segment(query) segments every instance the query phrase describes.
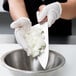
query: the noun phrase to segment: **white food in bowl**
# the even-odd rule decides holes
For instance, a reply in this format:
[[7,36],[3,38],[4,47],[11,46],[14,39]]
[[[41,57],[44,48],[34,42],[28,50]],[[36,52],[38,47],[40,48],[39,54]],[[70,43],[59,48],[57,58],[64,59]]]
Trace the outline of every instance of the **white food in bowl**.
[[25,35],[26,40],[29,48],[30,48],[30,52],[31,51],[29,55],[31,54],[33,58],[34,57],[35,57],[41,54],[42,53],[43,53],[44,48],[45,50],[46,44],[44,40],[45,36],[44,38],[44,32],[41,28],[34,26],[32,27],[31,27],[30,31],[28,31]]

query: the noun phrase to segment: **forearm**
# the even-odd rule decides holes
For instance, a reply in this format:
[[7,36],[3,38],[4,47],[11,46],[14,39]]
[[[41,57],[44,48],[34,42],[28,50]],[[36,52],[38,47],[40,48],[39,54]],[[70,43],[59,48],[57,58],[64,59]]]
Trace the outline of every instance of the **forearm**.
[[21,17],[28,17],[27,10],[26,12],[26,7],[24,3],[24,0],[8,0],[9,6],[9,11],[11,16],[13,20],[16,20]]
[[76,1],[74,0],[69,0],[65,3],[61,3],[62,7],[62,13],[61,18],[66,19],[71,19],[76,18],[76,9],[75,11],[76,7]]

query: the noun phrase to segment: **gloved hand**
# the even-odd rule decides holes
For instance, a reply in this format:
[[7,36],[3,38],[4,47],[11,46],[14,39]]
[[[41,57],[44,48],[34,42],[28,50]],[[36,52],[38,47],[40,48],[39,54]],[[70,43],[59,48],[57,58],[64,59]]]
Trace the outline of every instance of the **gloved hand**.
[[27,18],[26,17],[22,17],[20,18],[12,23],[11,23],[10,27],[13,29],[15,29],[15,33],[14,31],[16,39],[19,44],[23,47],[29,57],[30,53],[31,55],[31,51],[29,47],[28,46],[25,36],[26,32],[30,30],[31,25],[31,21]]
[[62,13],[62,8],[60,3],[59,2],[56,2],[49,4],[45,6],[41,12],[37,11],[37,16],[38,14],[37,19],[39,23],[41,22],[47,17],[48,26],[51,27],[52,24],[58,19],[59,19]]

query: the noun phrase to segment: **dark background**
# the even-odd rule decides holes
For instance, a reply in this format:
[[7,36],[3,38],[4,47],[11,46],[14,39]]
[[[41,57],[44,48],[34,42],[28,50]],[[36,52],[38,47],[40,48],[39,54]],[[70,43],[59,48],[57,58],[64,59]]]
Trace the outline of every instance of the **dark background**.
[[[12,18],[11,20],[9,13],[8,15],[8,12],[0,12],[0,34],[13,34],[14,32],[15,31],[10,28],[10,23],[12,22]],[[76,35],[76,20],[74,18],[72,21],[72,35]]]

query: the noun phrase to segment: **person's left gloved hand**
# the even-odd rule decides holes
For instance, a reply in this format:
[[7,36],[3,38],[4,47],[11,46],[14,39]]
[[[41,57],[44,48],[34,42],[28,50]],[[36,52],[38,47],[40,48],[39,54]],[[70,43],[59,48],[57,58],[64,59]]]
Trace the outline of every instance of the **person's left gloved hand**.
[[41,21],[42,23],[44,19],[47,18],[48,25],[50,28],[52,24],[58,19],[59,19],[62,13],[62,8],[60,3],[59,2],[56,2],[49,4],[44,7],[42,11],[38,12],[40,11],[37,12],[38,17],[37,15],[37,19],[40,24]]
[[15,33],[15,37],[17,41],[17,43],[19,43],[23,48],[26,52],[28,56],[32,53],[31,52],[30,48],[29,48],[26,40],[25,35],[30,29],[32,25],[30,19],[25,17],[22,17],[20,18],[15,21],[11,23],[10,27],[15,30],[14,35]]
[[17,43],[19,43],[23,48],[26,52],[28,56],[36,57],[43,53],[44,50],[46,46],[46,44],[44,40],[44,35],[43,28],[42,30],[39,26],[38,28],[38,25],[36,25],[32,27],[32,25],[30,19],[25,17],[22,17],[20,18],[15,21],[11,23],[10,27],[14,29],[15,31],[15,36]]

